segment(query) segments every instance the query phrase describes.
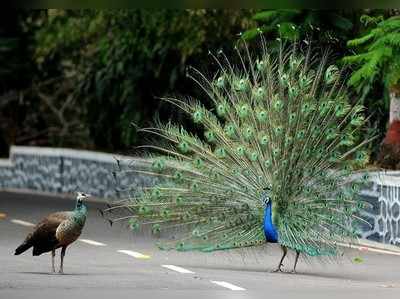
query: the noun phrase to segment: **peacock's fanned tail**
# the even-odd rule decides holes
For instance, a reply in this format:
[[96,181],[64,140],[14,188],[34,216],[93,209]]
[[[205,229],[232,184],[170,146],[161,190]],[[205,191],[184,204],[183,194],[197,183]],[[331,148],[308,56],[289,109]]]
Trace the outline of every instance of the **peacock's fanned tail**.
[[136,229],[145,224],[151,225],[152,231],[157,234],[163,231],[178,231],[177,240],[160,244],[161,248],[168,249],[209,251],[264,244],[263,220],[264,204],[260,199],[263,188],[270,186],[273,204],[272,220],[279,232],[279,243],[311,255],[336,255],[336,243],[354,237],[358,210],[362,205],[357,198],[359,184],[348,179],[354,166],[366,164],[368,157],[367,153],[361,150],[366,142],[356,143],[358,132],[364,123],[363,108],[360,104],[351,105],[338,67],[328,64],[328,55],[315,53],[308,47],[304,51],[298,44],[287,47],[282,46],[278,52],[270,53],[263,42],[259,55],[252,55],[245,44],[238,52],[238,64],[232,65],[222,52],[214,58],[220,70],[210,79],[196,69],[192,69],[189,75],[211,100],[212,108],[208,109],[198,100],[163,99],[186,112],[205,133],[201,136],[193,135],[181,126],[170,123],[160,124],[153,128],[144,128],[140,130],[166,140],[165,144],[150,144],[145,147],[156,153],[145,161],[144,168],[128,170],[158,177],[158,184],[141,190],[117,207],[127,210],[131,228]]

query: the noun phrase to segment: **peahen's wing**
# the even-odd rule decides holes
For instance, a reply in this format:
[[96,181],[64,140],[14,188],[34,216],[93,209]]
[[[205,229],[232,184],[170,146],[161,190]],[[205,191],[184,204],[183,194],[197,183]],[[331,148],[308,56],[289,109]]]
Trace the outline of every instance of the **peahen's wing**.
[[57,246],[59,242],[56,237],[56,231],[61,222],[71,216],[71,212],[57,212],[51,214],[44,218],[35,226],[34,230],[30,236],[30,242],[34,248],[34,253],[35,255],[52,250]]
[[[191,116],[195,124],[204,130],[204,136],[199,137],[191,134],[182,127],[168,124],[140,130],[167,141],[166,145],[154,144],[145,147],[165,155],[149,158],[146,166],[140,170],[134,169],[130,170],[158,177],[161,181],[156,186],[145,188],[120,206],[114,207],[127,209],[132,227],[136,228],[143,223],[152,225],[154,232],[172,229],[178,231],[174,248],[212,250],[262,244],[265,240],[262,229],[263,223],[264,204],[260,200],[260,193],[264,187],[272,187],[273,221],[279,229],[281,242],[293,248],[321,248],[321,244],[333,244],[338,237],[344,238],[353,233],[351,221],[355,211],[341,212],[353,205],[354,193],[348,196],[342,188],[344,176],[349,176],[352,166],[366,162],[366,153],[355,151],[364,144],[356,145],[356,133],[364,122],[361,105],[350,105],[347,94],[340,80],[340,73],[336,66],[327,66],[327,55],[313,57],[310,51],[302,52],[296,47],[281,50],[278,54],[270,54],[264,45],[260,55],[253,57],[244,46],[245,55],[239,55],[239,67],[233,67],[223,54],[215,59],[220,68],[213,79],[209,80],[199,71],[193,69],[191,77],[200,86],[211,101],[213,108],[209,109],[194,100],[165,99]],[[325,229],[336,233],[327,234]]]

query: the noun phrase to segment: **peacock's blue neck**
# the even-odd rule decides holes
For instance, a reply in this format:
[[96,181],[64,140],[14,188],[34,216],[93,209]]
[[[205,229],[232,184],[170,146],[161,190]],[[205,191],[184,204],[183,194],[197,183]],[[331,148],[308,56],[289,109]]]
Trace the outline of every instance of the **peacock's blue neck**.
[[278,241],[278,232],[272,221],[272,203],[270,199],[267,204],[264,211],[264,221],[263,225],[265,236],[267,241],[273,243],[277,243]]

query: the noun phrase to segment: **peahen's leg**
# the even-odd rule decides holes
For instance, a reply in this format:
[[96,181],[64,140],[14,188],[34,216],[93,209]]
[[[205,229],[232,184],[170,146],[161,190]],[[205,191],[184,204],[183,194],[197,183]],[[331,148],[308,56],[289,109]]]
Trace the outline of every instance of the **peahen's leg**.
[[54,274],[55,270],[55,250],[53,249],[51,253],[52,261],[52,271]]
[[63,274],[63,266],[64,258],[66,250],[66,246],[63,246],[61,252],[61,260],[59,272],[61,274]]
[[295,261],[293,269],[291,273],[296,273],[296,268],[298,260],[300,253],[300,252],[296,250],[296,254]]
[[283,264],[283,261],[287,254],[287,247],[282,245],[281,246],[281,247],[283,254],[281,259],[279,263],[277,268],[271,272],[282,272],[281,266],[282,268]]

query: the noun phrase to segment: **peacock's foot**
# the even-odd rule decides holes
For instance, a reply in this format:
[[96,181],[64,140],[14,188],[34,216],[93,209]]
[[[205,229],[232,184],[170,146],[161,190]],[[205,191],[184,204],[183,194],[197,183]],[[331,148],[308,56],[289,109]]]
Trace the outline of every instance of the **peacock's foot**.
[[61,268],[58,273],[60,274],[64,274],[63,270]]
[[282,264],[275,269],[271,271],[271,273],[275,273],[282,272],[282,273],[285,271],[282,270],[283,264]]
[[288,273],[292,274],[297,274],[297,271],[293,269],[293,270]]

